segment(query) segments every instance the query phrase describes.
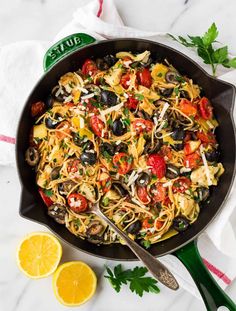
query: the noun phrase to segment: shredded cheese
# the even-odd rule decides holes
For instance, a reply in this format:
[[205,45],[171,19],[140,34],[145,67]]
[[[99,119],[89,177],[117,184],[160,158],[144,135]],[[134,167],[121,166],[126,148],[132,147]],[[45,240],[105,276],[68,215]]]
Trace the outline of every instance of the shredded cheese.
[[101,111],[101,115],[105,115],[110,113],[114,111],[119,111],[120,109],[124,104],[125,103],[121,103],[117,105],[109,108],[105,110]]
[[94,97],[95,94],[94,93],[90,93],[90,94],[82,96],[81,97],[82,100],[88,99]]
[[211,178],[210,179],[210,174],[207,162],[203,148],[202,144],[200,147],[200,152],[203,162],[205,170],[205,173],[207,178],[208,186],[212,185]]
[[169,107],[170,106],[169,103],[165,102],[164,106],[163,107],[158,120],[161,121],[163,118],[165,113]]

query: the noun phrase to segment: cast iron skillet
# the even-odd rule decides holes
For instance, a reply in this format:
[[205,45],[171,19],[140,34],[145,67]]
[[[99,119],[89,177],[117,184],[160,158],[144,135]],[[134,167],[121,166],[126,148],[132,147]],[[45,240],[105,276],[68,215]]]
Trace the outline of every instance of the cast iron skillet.
[[202,262],[196,246],[197,237],[206,228],[223,206],[231,188],[235,173],[235,129],[232,115],[235,92],[235,88],[231,85],[210,76],[193,61],[179,52],[167,46],[151,41],[140,39],[116,39],[97,42],[90,36],[83,34],[75,34],[62,40],[49,49],[44,60],[44,68],[46,72],[34,88],[26,102],[18,126],[16,149],[16,155],[18,171],[22,186],[22,193],[20,205],[20,215],[26,218],[45,225],[66,242],[83,251],[96,256],[113,260],[136,260],[135,256],[127,247],[122,245],[98,246],[77,238],[68,231],[64,226],[60,225],[47,215],[46,208],[37,191],[34,172],[27,164],[24,158],[25,152],[28,147],[29,133],[33,123],[30,113],[31,104],[39,100],[44,100],[62,75],[69,71],[76,71],[88,57],[102,57],[107,54],[114,54],[119,51],[143,52],[148,49],[155,56],[164,57],[179,70],[181,74],[185,74],[193,79],[195,83],[199,84],[213,104],[215,113],[220,124],[216,132],[221,150],[221,160],[226,171],[221,178],[218,187],[212,190],[210,203],[203,206],[198,219],[188,230],[169,239],[153,245],[149,250],[154,256],[161,256],[171,253],[179,258],[187,268],[192,276],[203,298],[208,310],[214,310],[223,305],[232,310],[236,310],[236,306],[214,281]]

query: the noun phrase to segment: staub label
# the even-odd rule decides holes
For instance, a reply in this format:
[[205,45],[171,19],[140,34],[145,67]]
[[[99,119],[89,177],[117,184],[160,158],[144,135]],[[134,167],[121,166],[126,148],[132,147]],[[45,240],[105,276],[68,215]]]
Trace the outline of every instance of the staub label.
[[58,44],[57,46],[53,47],[52,48],[48,55],[53,61],[62,55],[66,53],[64,52],[70,51],[81,44],[82,41],[81,40],[79,37],[74,36],[74,37],[69,38],[66,40]]

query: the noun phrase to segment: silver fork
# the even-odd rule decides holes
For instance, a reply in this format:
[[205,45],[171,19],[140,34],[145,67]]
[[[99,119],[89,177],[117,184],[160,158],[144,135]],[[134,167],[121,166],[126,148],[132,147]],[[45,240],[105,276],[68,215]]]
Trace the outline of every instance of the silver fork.
[[121,230],[102,212],[98,203],[94,204],[88,211],[96,215],[105,221],[126,243],[126,244],[133,252],[144,264],[147,267],[151,274],[163,284],[169,288],[176,291],[179,287],[179,285],[172,273],[157,259],[148,252],[141,247],[141,246],[131,239],[129,237],[126,233]]

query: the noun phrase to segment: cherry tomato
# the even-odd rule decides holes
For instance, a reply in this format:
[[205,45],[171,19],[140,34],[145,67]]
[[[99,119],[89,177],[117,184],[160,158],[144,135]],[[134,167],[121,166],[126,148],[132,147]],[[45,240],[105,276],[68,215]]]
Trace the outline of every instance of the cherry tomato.
[[127,73],[123,75],[122,76],[120,82],[120,83],[124,89],[128,89],[130,85],[130,78],[131,80],[130,75],[131,74]]
[[180,103],[180,107],[181,113],[182,111],[185,115],[190,116],[195,116],[197,113],[197,109],[196,104],[195,104],[190,101],[186,99],[182,99]]
[[216,143],[216,139],[214,134],[210,132],[206,133],[202,132],[197,132],[196,134],[198,138],[199,139],[200,139],[202,143],[210,143],[214,144]]
[[148,196],[147,188],[145,187],[137,187],[137,195],[140,200],[143,204],[148,204],[150,201],[149,194]]
[[93,60],[89,59],[87,59],[84,63],[82,67],[82,73],[85,75],[89,75],[91,76],[95,74],[98,70],[96,64]]
[[162,229],[160,228],[162,227],[164,222],[162,221],[156,220],[155,222],[155,226],[156,230]]
[[156,175],[160,179],[165,176],[166,168],[166,166],[165,161],[163,157],[157,154],[152,154],[148,156],[147,164],[148,166],[152,166],[151,167],[152,174]]
[[137,77],[139,84],[140,84],[148,88],[150,88],[151,84],[152,84],[152,80],[150,70],[149,72],[148,68],[143,68],[137,72]]
[[47,207],[51,206],[53,203],[53,202],[50,197],[45,194],[43,190],[44,189],[39,188],[38,190],[41,197],[43,201]]
[[64,138],[69,136],[71,132],[70,127],[70,123],[67,121],[62,121],[56,128],[56,137],[59,139],[64,139]]
[[102,172],[99,177],[99,181],[98,182],[104,193],[108,192],[110,189],[112,184],[110,175],[106,172]]
[[166,156],[169,160],[172,159],[172,151],[171,147],[164,145],[161,147],[160,154],[160,155],[164,157],[165,158]]
[[152,227],[154,220],[148,217],[144,219],[142,223],[142,228],[147,229]]
[[199,147],[201,143],[200,140],[195,141],[191,140],[190,140],[186,142],[184,146],[184,154],[187,155],[194,153]]
[[143,118],[137,118],[139,119],[135,119],[132,123],[133,128],[137,135],[138,135],[144,132],[145,133],[151,132],[153,128],[153,122],[149,120],[141,119]]
[[171,202],[171,201],[169,197],[168,196],[163,200],[162,204],[163,202],[163,205],[167,206],[172,203]]
[[32,104],[31,107],[31,116],[34,117],[42,115],[44,113],[45,109],[46,106],[45,106],[44,102],[40,101],[37,102]]
[[150,191],[151,191],[153,201],[156,202],[160,202],[164,200],[166,196],[167,192],[167,188],[165,187],[163,187],[162,183],[158,183],[158,182],[153,185],[152,186]]
[[80,160],[76,159],[72,159],[72,161],[71,159],[68,165],[68,172],[71,173],[69,172],[73,173],[76,173],[79,169]]
[[103,137],[104,135],[103,136],[103,131],[105,127],[105,125],[103,121],[98,118],[99,117],[95,115],[90,118],[90,126],[93,132],[99,137]]
[[136,110],[137,106],[138,106],[139,100],[138,100],[135,98],[130,94],[128,94],[129,98],[128,98],[126,103],[125,104],[126,107],[130,109]]
[[174,193],[178,193],[176,192],[183,193],[188,189],[189,189],[189,188],[191,184],[191,180],[185,177],[179,177],[173,184],[172,188],[173,192]]
[[193,168],[198,168],[201,164],[202,163],[201,156],[196,152],[185,156],[184,159],[184,166],[188,168],[195,169]]
[[212,109],[213,111],[213,109],[209,101],[206,97],[202,97],[198,104],[199,104],[199,110],[201,115],[203,119],[208,120],[212,118],[213,114]]
[[71,102],[67,102],[66,104],[65,102],[65,106],[70,107],[74,107],[75,105],[75,104]]
[[115,154],[113,157],[113,163],[114,165],[117,169],[119,174],[123,175],[127,173],[131,170],[133,162],[133,160],[131,156],[130,156],[126,153],[120,152],[122,153]]
[[78,213],[82,212],[86,210],[88,206],[86,198],[82,195],[77,193],[72,193],[74,194],[70,194],[67,200],[68,204],[70,207],[70,209],[76,213]]

